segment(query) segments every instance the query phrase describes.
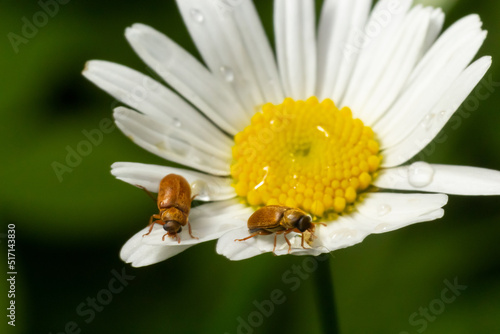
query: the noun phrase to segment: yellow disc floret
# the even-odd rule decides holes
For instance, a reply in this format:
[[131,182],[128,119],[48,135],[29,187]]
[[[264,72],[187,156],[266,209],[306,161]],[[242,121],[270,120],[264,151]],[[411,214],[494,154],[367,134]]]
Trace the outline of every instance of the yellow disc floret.
[[232,151],[234,160],[231,166],[231,174],[234,180],[233,185],[237,194],[242,197],[246,197],[248,204],[253,206],[270,205],[282,205],[301,208],[317,217],[322,217],[328,213],[342,213],[355,202],[360,193],[370,186],[373,176],[380,164],[379,144],[375,139],[373,130],[358,119],[353,119],[351,111],[347,106],[339,110],[331,100],[327,99],[320,103],[313,97],[305,101],[298,101],[288,98],[280,105],[267,104],[251,118],[251,124],[234,137],[235,144]]

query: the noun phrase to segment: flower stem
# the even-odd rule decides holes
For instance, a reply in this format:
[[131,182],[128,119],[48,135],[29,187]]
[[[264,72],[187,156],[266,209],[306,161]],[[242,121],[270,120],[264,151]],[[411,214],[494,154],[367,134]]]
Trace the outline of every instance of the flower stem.
[[325,259],[318,262],[318,267],[314,275],[318,305],[318,312],[323,330],[324,333],[332,334],[336,334],[340,333],[339,329],[333,284],[330,266],[330,259]]

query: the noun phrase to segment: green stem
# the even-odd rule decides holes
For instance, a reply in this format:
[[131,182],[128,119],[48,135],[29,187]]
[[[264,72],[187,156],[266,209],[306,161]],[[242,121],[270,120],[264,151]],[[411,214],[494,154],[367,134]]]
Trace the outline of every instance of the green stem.
[[330,258],[322,261],[318,261],[318,267],[314,275],[318,305],[318,312],[323,330],[324,333],[331,334],[336,334],[340,333],[339,329],[333,284],[330,266]]

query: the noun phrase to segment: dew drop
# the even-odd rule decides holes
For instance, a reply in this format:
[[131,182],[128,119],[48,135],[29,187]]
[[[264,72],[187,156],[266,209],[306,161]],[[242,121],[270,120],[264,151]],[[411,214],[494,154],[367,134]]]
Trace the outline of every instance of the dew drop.
[[220,69],[219,69],[221,73],[223,78],[228,82],[233,82],[235,78],[234,73],[234,71],[229,67],[225,66],[221,66]]
[[177,118],[173,118],[173,125],[178,128],[180,128],[182,124],[180,120]]
[[430,129],[432,125],[432,121],[433,121],[435,115],[433,114],[428,114],[424,119],[421,124],[421,125],[425,130],[429,130]]
[[388,231],[388,230],[390,226],[389,224],[384,223],[377,225],[374,230],[376,231],[374,232],[384,232]]
[[431,165],[425,162],[416,162],[409,166],[408,173],[408,182],[413,186],[417,188],[421,188],[427,186],[432,182],[434,175],[434,171]]
[[357,235],[357,231],[355,230],[350,229],[346,228],[342,228],[342,229],[330,234],[330,238],[338,240],[347,240],[351,239]]
[[210,200],[210,190],[208,185],[206,181],[200,180],[196,180],[191,184],[192,196],[196,195],[196,199],[202,200],[205,201]]
[[390,213],[392,209],[388,204],[381,204],[377,209],[377,213],[379,217],[385,216],[386,215]]
[[162,142],[159,142],[155,144],[156,148],[157,148],[162,151],[168,151],[168,148],[165,142],[161,141]]
[[190,12],[191,18],[195,21],[199,23],[203,23],[205,18],[204,17],[202,13],[199,10],[195,9],[191,9]]

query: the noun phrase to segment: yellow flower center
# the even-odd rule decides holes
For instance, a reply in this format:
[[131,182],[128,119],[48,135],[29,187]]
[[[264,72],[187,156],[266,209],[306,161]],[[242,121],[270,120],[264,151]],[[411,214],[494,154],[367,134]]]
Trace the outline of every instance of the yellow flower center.
[[234,180],[233,185],[237,194],[246,198],[247,203],[252,206],[273,205],[284,205],[289,207],[300,208],[320,218],[330,213],[341,213],[347,210],[356,200],[361,192],[368,188],[380,164],[379,145],[375,139],[373,130],[358,119],[353,119],[351,111],[347,106],[339,110],[331,100],[327,99],[319,103],[317,97],[312,97],[305,101],[295,101],[289,97],[280,105],[267,104],[252,117],[251,124],[235,136],[235,144],[232,151],[234,160],[231,166],[231,174]]

